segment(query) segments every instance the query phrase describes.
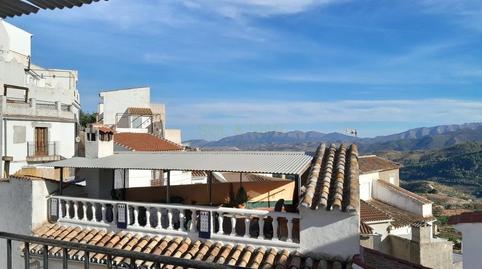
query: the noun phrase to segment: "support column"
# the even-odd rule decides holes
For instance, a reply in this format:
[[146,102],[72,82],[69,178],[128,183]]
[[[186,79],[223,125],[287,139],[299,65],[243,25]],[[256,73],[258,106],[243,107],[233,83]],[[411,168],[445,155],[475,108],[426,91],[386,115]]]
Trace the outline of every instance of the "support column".
[[59,195],[62,195],[63,193],[63,185],[64,173],[63,169],[65,168],[61,167],[60,168],[59,184]]
[[212,176],[213,178],[212,172],[209,172],[208,177],[208,183],[209,199],[209,205],[213,206],[212,205]]
[[299,200],[301,195],[301,187],[300,189],[301,183],[301,177],[299,175],[295,175],[295,191],[293,199],[293,205],[297,206],[299,204]]
[[166,195],[166,203],[170,203],[170,182],[171,184],[170,179],[170,170],[168,170],[167,173],[167,178]]

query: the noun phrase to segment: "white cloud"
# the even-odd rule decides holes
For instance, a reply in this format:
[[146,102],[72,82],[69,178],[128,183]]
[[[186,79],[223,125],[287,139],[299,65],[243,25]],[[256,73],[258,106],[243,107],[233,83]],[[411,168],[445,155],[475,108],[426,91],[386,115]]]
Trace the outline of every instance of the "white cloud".
[[449,99],[433,99],[411,100],[348,100],[319,102],[287,101],[276,101],[272,102],[254,101],[210,102],[187,104],[180,104],[169,107],[169,113],[170,121],[180,124],[238,124],[273,125],[280,124],[287,125],[306,124],[323,126],[331,123],[354,122],[363,123],[370,127],[370,123],[385,122],[391,122],[395,124],[424,122],[436,124],[443,123],[457,123],[482,121],[482,101],[473,101]]
[[426,12],[430,12],[430,13],[447,15],[448,17],[464,27],[467,28],[478,31],[482,31],[482,1],[474,0],[424,0],[419,2],[424,6]]
[[230,18],[239,18],[247,16],[259,16],[264,17],[276,15],[296,14],[315,7],[344,2],[343,0],[295,0],[297,1],[289,0],[219,0],[215,1],[195,0],[185,0],[184,2],[187,7],[197,9],[203,9],[211,11]]

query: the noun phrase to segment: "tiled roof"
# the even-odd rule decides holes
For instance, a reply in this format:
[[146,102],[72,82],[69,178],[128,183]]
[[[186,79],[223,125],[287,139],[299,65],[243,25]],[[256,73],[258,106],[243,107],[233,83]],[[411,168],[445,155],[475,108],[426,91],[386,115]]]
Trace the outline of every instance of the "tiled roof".
[[368,235],[373,234],[373,228],[372,228],[364,222],[362,220],[360,223],[360,234],[363,235]]
[[134,107],[130,107],[126,109],[128,114],[137,115],[151,115],[153,114],[151,109],[149,108]]
[[476,212],[465,212],[459,215],[457,215],[449,217],[449,219],[448,224],[453,225],[465,223],[482,223],[482,211],[478,211]]
[[99,131],[99,132],[106,133],[113,133],[113,130],[107,127],[103,126],[101,127],[97,127]]
[[132,151],[178,151],[184,148],[180,145],[165,139],[156,136],[151,134],[143,133],[115,133],[114,136],[114,142],[119,145]]
[[411,199],[423,204],[432,204],[433,202],[426,198],[409,191],[403,188],[390,183],[382,180],[379,180],[375,182],[378,184],[384,185],[383,186],[397,192],[401,193]]
[[413,225],[417,226],[423,223],[431,221],[435,221],[437,219],[434,217],[423,217],[404,210],[383,202],[375,199],[372,199],[365,202],[369,204],[369,205],[379,210],[384,212],[394,220],[390,223],[393,227],[398,228],[406,226]]
[[308,208],[317,209],[324,208],[330,210],[334,208],[344,211],[355,211],[359,209],[359,181],[358,150],[355,144],[348,147],[344,145],[337,146],[333,144],[328,147],[322,143],[318,148],[310,170],[306,184],[302,188],[302,197],[300,205]]
[[362,174],[377,171],[383,171],[388,170],[399,169],[400,165],[384,158],[379,157],[374,155],[370,155],[366,156],[360,156],[359,159],[359,164],[360,170]]
[[[324,259],[320,260],[304,256],[297,252],[284,249],[267,248],[241,244],[226,244],[209,240],[203,242],[199,240],[191,240],[190,238],[142,234],[120,231],[116,233],[107,231],[103,229],[90,229],[73,226],[65,226],[54,224],[49,224],[43,226],[34,232],[35,236],[59,240],[75,242],[99,246],[173,257],[199,260],[244,268],[288,268],[293,269],[304,268],[351,269],[351,264],[341,261]],[[89,257],[92,263],[105,264],[106,255],[91,252]],[[69,250],[69,260],[83,260],[85,253],[81,251]],[[49,248],[49,255],[58,258],[62,258],[62,248]],[[114,265],[128,265],[130,260],[117,256],[113,261]],[[153,268],[152,262],[136,261],[137,268]],[[33,254],[41,254],[42,246],[33,244],[30,249]],[[171,268],[167,266],[162,268]]]
[[362,200],[361,199],[360,206],[360,217],[361,221],[366,223],[375,222],[391,221],[392,220],[390,216],[383,211]]

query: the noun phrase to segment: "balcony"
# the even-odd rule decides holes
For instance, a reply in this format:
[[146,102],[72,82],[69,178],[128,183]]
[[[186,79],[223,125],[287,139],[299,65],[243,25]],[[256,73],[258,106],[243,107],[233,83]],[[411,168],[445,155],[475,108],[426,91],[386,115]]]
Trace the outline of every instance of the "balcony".
[[58,141],[51,141],[53,142],[48,142],[41,144],[34,142],[27,142],[27,159],[26,157],[27,162],[46,162],[60,160],[60,156],[58,153]]
[[[256,210],[221,207],[148,203],[92,199],[61,196],[51,196],[48,201],[49,205],[49,218],[51,222],[75,224],[90,227],[99,227],[111,230],[123,229],[128,231],[167,235],[186,236],[192,239],[201,237],[201,231],[205,232],[203,237],[225,242],[241,242],[254,245],[278,247],[293,249],[299,248],[299,225],[300,217],[298,213],[276,212],[269,210]],[[206,237],[206,227],[209,227]]]
[[2,96],[0,96],[0,113],[6,116],[27,116],[36,117],[55,118],[59,118],[69,120],[75,120],[75,114],[72,110],[72,104],[65,104],[58,102],[45,101],[37,100],[33,98],[26,100],[23,98],[17,98]]

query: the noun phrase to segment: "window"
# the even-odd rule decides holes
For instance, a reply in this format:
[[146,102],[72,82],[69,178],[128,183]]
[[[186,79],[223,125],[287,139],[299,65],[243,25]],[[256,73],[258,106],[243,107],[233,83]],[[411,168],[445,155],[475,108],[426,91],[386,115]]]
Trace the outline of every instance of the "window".
[[96,141],[96,133],[87,133],[87,140],[90,141]]

